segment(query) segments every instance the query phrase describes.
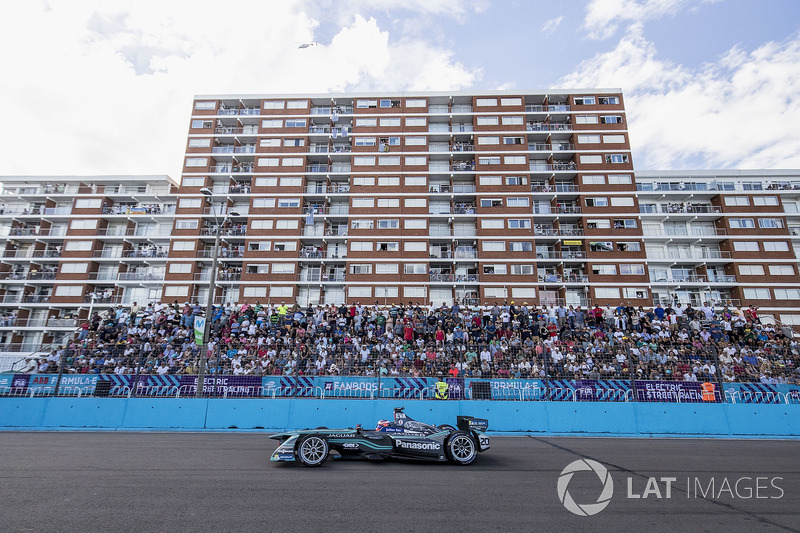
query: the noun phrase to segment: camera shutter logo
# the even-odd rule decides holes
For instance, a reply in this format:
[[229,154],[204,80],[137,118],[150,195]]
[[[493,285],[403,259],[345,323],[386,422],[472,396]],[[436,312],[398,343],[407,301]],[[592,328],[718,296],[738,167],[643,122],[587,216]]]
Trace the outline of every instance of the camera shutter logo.
[[[589,459],[581,459],[573,462],[566,466],[560,475],[557,485],[557,490],[559,498],[564,507],[574,514],[581,516],[592,516],[602,511],[609,504],[613,494],[613,479],[605,466],[596,461]],[[568,486],[574,474],[581,471],[593,471],[598,477],[603,484],[602,490],[596,502],[597,503],[577,504],[568,491]]]

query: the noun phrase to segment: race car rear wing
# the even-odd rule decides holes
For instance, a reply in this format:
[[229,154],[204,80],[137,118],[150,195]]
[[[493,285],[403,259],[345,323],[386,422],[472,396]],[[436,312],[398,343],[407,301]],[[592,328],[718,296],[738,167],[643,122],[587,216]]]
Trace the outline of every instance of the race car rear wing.
[[485,432],[488,428],[488,420],[466,416],[457,416],[457,428],[464,431],[475,431],[479,433]]

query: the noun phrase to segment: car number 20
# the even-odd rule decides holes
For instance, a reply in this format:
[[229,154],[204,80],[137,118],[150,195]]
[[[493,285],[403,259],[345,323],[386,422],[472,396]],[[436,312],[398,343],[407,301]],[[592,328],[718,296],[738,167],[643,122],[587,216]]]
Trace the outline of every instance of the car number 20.
[[479,439],[481,448],[482,447],[490,446],[489,445],[490,442],[488,437],[484,436],[480,436]]

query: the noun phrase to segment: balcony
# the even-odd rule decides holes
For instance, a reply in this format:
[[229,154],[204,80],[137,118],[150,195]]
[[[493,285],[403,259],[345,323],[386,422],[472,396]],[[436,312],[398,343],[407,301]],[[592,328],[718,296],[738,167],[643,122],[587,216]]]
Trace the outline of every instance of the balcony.
[[552,171],[573,171],[577,170],[577,164],[573,162],[566,162],[562,163],[556,163],[552,164],[544,163],[529,163],[529,170],[533,172]]
[[570,205],[566,206],[562,205],[557,205],[559,206],[553,207],[553,212],[557,214],[581,214],[582,210],[581,206]]
[[243,163],[235,165],[227,164],[222,164],[212,165],[210,171],[213,173],[250,173],[254,171],[255,167],[254,163]]
[[538,275],[538,283],[562,283],[562,276],[555,274],[545,274],[543,275]]
[[138,281],[142,280],[151,281],[163,281],[164,277],[164,272],[122,272],[117,274],[117,279],[120,281]]
[[476,203],[469,203],[457,202],[454,209],[454,214],[465,215],[472,215],[476,214]]
[[171,204],[160,205],[158,204],[152,204],[150,205],[138,205],[134,206],[130,205],[119,205],[103,207],[101,213],[105,215],[163,215],[175,213],[175,206]]
[[563,104],[547,105],[525,104],[525,112],[530,113],[536,113],[559,112],[566,112],[570,111],[570,106]]
[[704,259],[729,259],[731,256],[730,252],[717,250],[699,250],[687,251],[669,250],[667,251],[648,251],[647,254],[648,259],[683,259],[696,261]]
[[[223,259],[236,259],[244,257],[245,252],[243,248],[228,248],[222,247],[219,252],[218,258]],[[197,251],[196,256],[198,258],[214,258],[214,251],[212,247],[211,249],[199,250]]]
[[244,126],[228,126],[216,127],[213,132],[217,135],[247,134],[254,135],[258,133],[258,125],[246,125]]
[[547,132],[552,131],[572,131],[572,125],[569,123],[554,123],[532,122],[527,122],[526,127],[527,131],[532,132],[539,131],[543,131]]
[[589,283],[589,276],[584,274],[568,274],[564,276],[564,281],[567,283]]
[[473,248],[469,248],[457,247],[455,254],[455,259],[473,259],[477,258],[477,249]]
[[586,252],[582,251],[562,251],[558,253],[558,257],[563,259],[582,260],[586,259]]
[[122,251],[122,258],[166,258],[168,255],[168,250],[161,247],[146,247],[148,248],[131,249]]
[[726,229],[718,228],[695,228],[685,229],[663,228],[656,229],[652,228],[643,228],[643,236],[686,237],[719,236],[723,236],[727,235]]
[[430,275],[430,282],[447,282],[452,283],[456,280],[454,274],[448,273],[435,273]]
[[319,125],[311,124],[309,127],[309,134],[331,134],[331,125]]
[[[238,226],[238,224],[233,227],[225,227],[221,233],[221,235],[225,237],[240,236],[246,236],[247,230],[247,226],[243,224]],[[215,236],[219,233],[219,228],[213,227],[208,227],[200,229],[200,236]]]
[[471,172],[475,171],[475,164],[474,160],[472,161],[454,161],[450,169],[455,172]]
[[304,272],[299,274],[297,280],[300,282],[341,282],[345,281],[346,277],[343,273],[332,274],[324,273],[314,273]]
[[721,208],[716,206],[706,205],[686,205],[678,203],[674,204],[669,204],[665,206],[650,204],[639,204],[640,213],[678,214],[712,214],[721,213]]

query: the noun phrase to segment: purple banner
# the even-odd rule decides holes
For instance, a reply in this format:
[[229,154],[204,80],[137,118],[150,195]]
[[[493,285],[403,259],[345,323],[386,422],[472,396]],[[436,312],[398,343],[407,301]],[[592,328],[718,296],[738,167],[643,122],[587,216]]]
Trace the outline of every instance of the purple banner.
[[[205,376],[203,386],[203,396],[207,395],[218,396],[222,395],[233,396],[259,396],[263,378],[260,376]],[[196,393],[198,382],[198,376],[192,375],[183,375],[178,377],[181,388],[189,394]]]
[[[636,401],[655,402],[700,403],[704,402],[712,403],[721,401],[720,388],[714,383],[706,384],[707,392],[703,387],[704,383],[693,382],[655,381],[644,380],[635,382]],[[708,394],[704,400],[704,393]]]

